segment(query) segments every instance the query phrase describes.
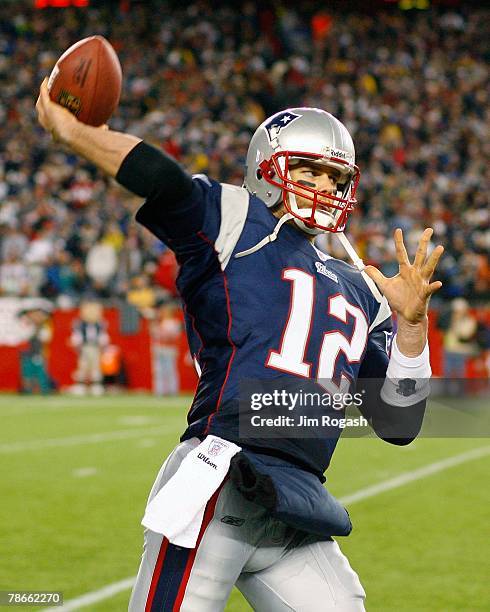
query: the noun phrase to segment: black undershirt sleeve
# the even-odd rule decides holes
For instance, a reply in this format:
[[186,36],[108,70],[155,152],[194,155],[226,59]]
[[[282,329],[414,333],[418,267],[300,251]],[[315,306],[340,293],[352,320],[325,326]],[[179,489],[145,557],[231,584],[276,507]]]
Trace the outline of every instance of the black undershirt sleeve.
[[393,406],[384,402],[379,395],[386,375],[387,362],[380,358],[379,343],[375,342],[373,337],[371,344],[372,349],[368,351],[360,367],[357,391],[361,391],[365,379],[366,386],[362,405],[358,409],[370,423],[377,436],[389,443],[397,445],[406,445],[413,441],[417,436],[422,426],[426,405],[426,399],[410,406]]
[[122,162],[115,178],[119,183],[130,191],[149,200],[157,199],[164,195],[165,206],[172,206],[186,199],[192,193],[192,178],[177,162],[162,151],[142,141],[131,150]]
[[378,437],[389,443],[402,446],[411,443],[418,435],[422,426],[426,407],[426,399],[410,406],[394,406],[387,404],[380,398],[372,403],[368,410],[361,410],[368,419],[370,418],[372,427]]

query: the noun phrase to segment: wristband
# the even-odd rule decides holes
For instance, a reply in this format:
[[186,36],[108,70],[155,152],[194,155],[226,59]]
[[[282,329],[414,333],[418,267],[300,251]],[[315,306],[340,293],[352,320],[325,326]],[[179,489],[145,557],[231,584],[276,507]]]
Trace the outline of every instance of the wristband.
[[430,364],[429,353],[429,347],[427,342],[421,354],[415,357],[408,357],[402,354],[398,348],[395,335],[392,344],[391,354],[386,373],[386,377],[380,393],[382,400],[388,404],[401,407],[414,405],[426,399],[430,392],[430,378],[432,373]]

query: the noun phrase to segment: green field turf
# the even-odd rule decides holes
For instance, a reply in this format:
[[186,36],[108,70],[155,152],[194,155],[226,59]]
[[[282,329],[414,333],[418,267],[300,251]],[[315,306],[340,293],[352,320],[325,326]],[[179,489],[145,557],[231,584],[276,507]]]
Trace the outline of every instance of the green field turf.
[[[0,539],[0,590],[63,590],[65,601],[135,575],[139,561],[142,541],[140,522],[149,488],[164,458],[176,443],[183,428],[189,398],[161,399],[137,395],[125,395],[100,398],[0,396],[0,460],[1,468]],[[486,455],[348,505],[355,528],[350,537],[338,541],[360,576],[368,595],[366,606],[369,611],[429,611],[434,612],[490,610],[488,526],[490,454]],[[330,491],[341,498],[362,488],[475,448],[490,448],[489,439],[437,439],[421,438],[406,448],[393,447],[376,439],[345,439],[340,443],[327,476]],[[84,609],[105,612],[126,610],[129,589]],[[236,590],[225,610],[232,612],[251,610]]]

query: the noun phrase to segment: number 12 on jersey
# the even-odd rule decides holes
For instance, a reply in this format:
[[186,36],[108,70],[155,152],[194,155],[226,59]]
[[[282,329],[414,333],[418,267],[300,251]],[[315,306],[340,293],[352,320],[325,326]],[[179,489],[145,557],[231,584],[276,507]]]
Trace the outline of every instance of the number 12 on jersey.
[[[312,328],[316,280],[314,276],[300,269],[288,268],[283,271],[282,279],[291,282],[291,292],[288,318],[283,332],[279,351],[271,350],[266,361],[266,366],[310,379],[312,364],[304,360]],[[361,360],[367,342],[369,327],[365,314],[360,308],[348,302],[341,293],[329,297],[327,307],[327,315],[346,324],[348,315],[354,317],[353,329],[349,338],[339,330],[324,332],[318,363],[316,378],[328,391],[347,393],[351,382],[343,371],[336,372],[338,359],[342,353],[348,363],[357,363]]]

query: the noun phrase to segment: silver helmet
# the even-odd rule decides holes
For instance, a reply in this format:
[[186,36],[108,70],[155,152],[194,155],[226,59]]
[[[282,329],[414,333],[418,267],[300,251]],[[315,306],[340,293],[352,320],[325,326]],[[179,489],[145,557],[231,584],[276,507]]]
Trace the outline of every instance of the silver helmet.
[[[338,232],[343,231],[348,217],[356,203],[355,195],[360,176],[359,170],[355,163],[355,151],[352,139],[346,127],[331,114],[320,109],[304,107],[286,109],[266,119],[256,130],[249,145],[246,163],[244,187],[262,200],[270,208],[282,201],[286,209],[302,229],[310,233],[318,233],[323,231]],[[299,160],[305,160],[334,168],[340,172],[336,194],[326,194],[292,180],[288,170]],[[311,208],[299,208],[296,202],[296,195],[311,202]]]

